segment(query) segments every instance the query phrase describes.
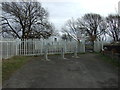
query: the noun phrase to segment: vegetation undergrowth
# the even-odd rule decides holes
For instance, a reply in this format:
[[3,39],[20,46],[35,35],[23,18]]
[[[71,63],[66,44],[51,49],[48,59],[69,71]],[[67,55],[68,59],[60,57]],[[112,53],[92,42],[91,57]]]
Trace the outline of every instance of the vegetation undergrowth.
[[102,60],[109,63],[113,65],[113,66],[120,67],[120,60],[119,60],[115,58],[112,59],[110,56],[101,54],[102,53],[97,53],[101,58]]

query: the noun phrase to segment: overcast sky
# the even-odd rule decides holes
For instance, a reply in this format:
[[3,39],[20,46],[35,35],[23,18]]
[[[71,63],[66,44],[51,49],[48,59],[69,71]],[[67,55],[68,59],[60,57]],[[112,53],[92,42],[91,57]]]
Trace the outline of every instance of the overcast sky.
[[38,0],[38,1],[42,2],[42,6],[49,11],[50,16],[49,18],[52,23],[54,23],[57,29],[60,29],[64,24],[67,20],[73,17],[73,18],[77,18],[82,16],[86,13],[95,13],[99,14],[103,16],[107,16],[109,14],[113,13],[117,13],[118,5],[119,0]]
[[[56,29],[60,30],[61,26],[63,26],[67,20],[73,18],[75,19],[83,16],[84,14],[89,13],[95,13],[99,14],[103,16],[108,16],[106,15],[117,13],[118,9],[118,3],[120,0],[34,0],[32,1],[37,1],[41,2],[43,7],[48,10],[49,14],[50,14],[49,16],[49,20],[55,25]],[[22,1],[20,0],[0,0],[1,1]],[[29,0],[24,0],[27,1]]]

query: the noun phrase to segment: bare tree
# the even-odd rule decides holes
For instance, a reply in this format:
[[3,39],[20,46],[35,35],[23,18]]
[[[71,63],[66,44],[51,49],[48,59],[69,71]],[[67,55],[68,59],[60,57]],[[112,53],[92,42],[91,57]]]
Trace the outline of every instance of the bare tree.
[[69,41],[67,40],[71,41],[72,39],[72,37],[68,34],[63,34],[61,38],[64,40],[66,40]]
[[101,41],[106,41],[108,37],[107,32],[106,34],[108,26],[106,21],[105,18],[104,19],[99,25],[98,29],[101,31],[102,31],[98,36],[97,38]]
[[98,28],[100,24],[103,20],[101,16],[99,14],[95,14],[91,13],[90,14],[86,14],[81,18],[83,19],[78,19],[78,24],[82,26],[83,28],[84,26],[84,29],[87,33],[88,34],[91,41],[95,41],[99,35],[102,35],[100,34],[104,31],[103,30],[99,30]]
[[79,26],[83,27],[87,36],[88,36],[90,41],[92,42],[92,46],[94,46],[94,42],[98,37],[99,39],[99,37],[104,31],[104,29],[99,29],[99,27],[102,21],[103,21],[102,16],[99,15],[99,14],[87,13],[89,14],[85,14],[82,18],[78,18],[77,21]]
[[74,40],[79,41],[80,41],[80,37],[81,33],[80,35],[81,31],[79,30],[81,30],[77,24],[76,19],[75,21],[72,17],[72,19],[68,20],[65,25],[62,29],[63,33],[65,33],[73,38]]
[[118,15],[108,15],[110,16],[106,17],[106,22],[108,23],[106,23],[108,27],[107,26],[107,30],[106,33],[113,38],[114,41],[119,41],[120,39],[120,16]]
[[72,18],[73,19],[68,20],[65,25],[62,29],[63,33],[70,37],[71,38],[73,38],[77,43],[77,48],[79,52],[80,50],[80,41],[82,37],[83,31],[82,33],[83,29],[83,28],[77,24],[77,21]]
[[48,22],[48,13],[41,5],[41,3],[37,2],[32,2],[28,1],[30,2],[2,2],[2,11],[3,9],[2,18],[2,23],[1,21],[2,27],[2,35],[5,36],[12,36],[12,37],[21,39],[28,38],[26,39],[33,38],[38,38],[45,37],[43,38],[49,37],[52,33],[53,31],[52,24]]

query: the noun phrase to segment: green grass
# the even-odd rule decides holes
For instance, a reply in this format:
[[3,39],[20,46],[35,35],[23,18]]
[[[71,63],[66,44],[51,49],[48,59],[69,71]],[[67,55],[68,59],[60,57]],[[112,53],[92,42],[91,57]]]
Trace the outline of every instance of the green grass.
[[26,56],[17,56],[13,57],[9,59],[3,60],[2,63],[2,78],[3,82],[8,79],[9,79],[10,76],[17,70],[27,62],[31,60],[29,59],[32,57]]
[[103,61],[104,60],[106,62],[107,62],[113,65],[113,66],[120,67],[120,61],[115,59],[113,59],[109,56],[100,54],[99,55]]
[[[47,56],[57,56],[62,54],[60,53],[58,54],[50,54]],[[63,55],[74,55],[74,53],[66,53]],[[84,54],[86,53],[77,53],[79,55]]]

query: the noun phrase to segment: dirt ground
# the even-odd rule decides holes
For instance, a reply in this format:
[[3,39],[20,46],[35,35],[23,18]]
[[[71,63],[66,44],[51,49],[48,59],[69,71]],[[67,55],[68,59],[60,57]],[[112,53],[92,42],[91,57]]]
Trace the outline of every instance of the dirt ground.
[[30,61],[30,62],[25,65],[12,75],[12,77],[8,80],[4,82],[3,87],[4,88],[114,88],[118,87],[118,69],[100,59],[100,57],[96,54],[89,53],[87,54],[83,54],[79,55],[79,58],[75,58],[71,56],[73,55],[65,55],[65,58],[67,59],[62,59],[60,55],[52,55],[48,57],[50,60],[51,61],[46,61],[41,59],[41,57],[35,57],[35,59]]

